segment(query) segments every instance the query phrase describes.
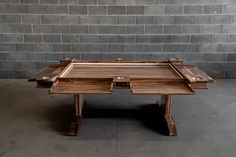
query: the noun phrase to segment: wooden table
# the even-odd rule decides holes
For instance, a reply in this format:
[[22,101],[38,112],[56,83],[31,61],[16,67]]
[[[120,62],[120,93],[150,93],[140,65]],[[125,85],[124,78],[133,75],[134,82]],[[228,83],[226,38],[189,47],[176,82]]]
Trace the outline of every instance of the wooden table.
[[147,62],[148,61],[130,62],[119,58],[115,61],[82,61],[75,59],[66,58],[66,59],[61,60],[59,64],[48,65],[37,74],[28,80],[37,82],[37,87],[45,87],[50,88],[49,93],[54,94],[74,94],[74,102],[75,112],[73,120],[70,125],[69,134],[73,136],[77,135],[79,121],[82,119],[83,107],[84,102],[83,97],[86,94],[112,94],[113,89],[120,88],[124,88],[129,89],[131,94],[154,95],[161,95],[161,100],[158,106],[159,106],[164,116],[170,136],[176,136],[177,132],[171,109],[171,95],[193,95],[195,89],[207,89],[207,83],[215,81],[213,79],[193,65],[184,64],[179,58],[172,58],[165,61]]

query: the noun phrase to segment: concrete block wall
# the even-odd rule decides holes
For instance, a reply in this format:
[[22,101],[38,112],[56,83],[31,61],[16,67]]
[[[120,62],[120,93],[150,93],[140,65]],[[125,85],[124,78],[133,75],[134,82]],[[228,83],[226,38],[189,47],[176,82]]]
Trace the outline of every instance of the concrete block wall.
[[25,78],[31,75],[47,64],[56,62],[60,59],[66,57],[75,57],[85,60],[110,60],[119,57],[123,57],[129,60],[156,60],[171,57],[181,57],[185,62],[194,64],[215,78],[236,78],[236,0],[0,0],[0,78]]

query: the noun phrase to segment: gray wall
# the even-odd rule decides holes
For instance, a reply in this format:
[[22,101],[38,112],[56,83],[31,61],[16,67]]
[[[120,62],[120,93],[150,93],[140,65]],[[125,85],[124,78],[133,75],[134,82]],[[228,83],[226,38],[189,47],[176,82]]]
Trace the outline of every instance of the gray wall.
[[186,62],[195,64],[215,78],[236,78],[236,0],[0,0],[0,78],[23,78],[31,75],[48,63],[56,62],[63,57],[75,57],[83,59],[96,59],[94,60],[114,59],[117,57],[122,57],[132,60],[152,60],[161,59],[172,56],[177,56],[182,58]]

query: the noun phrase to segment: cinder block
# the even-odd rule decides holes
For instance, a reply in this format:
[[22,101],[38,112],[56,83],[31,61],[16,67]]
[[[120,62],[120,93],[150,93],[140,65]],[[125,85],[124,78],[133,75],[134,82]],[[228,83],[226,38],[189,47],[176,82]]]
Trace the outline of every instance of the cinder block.
[[[126,44],[125,47],[125,52],[139,52],[144,52],[143,44]],[[127,54],[127,53],[124,54],[126,54],[129,56],[129,57],[133,58],[131,57],[135,57],[134,56],[132,53],[131,56],[128,55],[128,54],[131,54],[129,53]]]
[[0,3],[17,3],[18,5],[19,1],[20,0],[0,0]]
[[50,13],[49,10],[49,5],[32,5],[28,6],[30,7],[30,13],[35,14],[49,14]]
[[236,52],[236,44],[220,44],[220,48],[219,51],[222,52]]
[[53,44],[53,52],[71,52],[71,45],[69,44]]
[[181,52],[191,53],[195,52],[199,52],[199,50],[200,44],[181,44]]
[[139,24],[154,24],[154,16],[136,16],[136,23]]
[[31,25],[17,24],[12,25],[14,26],[14,32],[17,33],[32,33],[32,29]]
[[40,4],[58,4],[58,0],[40,0]]
[[205,34],[201,35],[192,35],[191,38],[191,43],[208,43],[209,37],[209,35]]
[[172,24],[173,22],[174,17],[172,16],[156,16],[155,19],[155,23],[158,24]]
[[25,24],[40,24],[41,18],[40,20],[41,16],[39,15],[22,15],[22,23]]
[[144,44],[144,50],[142,51],[147,52],[162,52],[163,50],[163,45],[161,44]]
[[112,4],[119,5],[136,5],[137,4],[136,0],[115,0],[115,3]]
[[107,11],[107,7],[105,6],[89,6],[88,10],[89,8],[89,15],[105,15]]
[[89,33],[100,34],[124,34],[125,32],[125,26],[89,26]]
[[183,6],[179,6],[175,5],[173,6],[166,6],[165,9],[165,14],[183,14],[183,9],[184,11]]
[[20,43],[22,44],[16,44],[16,52],[33,52],[33,44],[26,44]]
[[0,34],[0,42],[5,42],[5,36],[2,34]]
[[72,47],[72,52],[89,52],[89,45],[87,44],[73,44]]
[[181,45],[177,44],[164,44],[163,47],[163,52],[181,52]]
[[159,25],[149,25],[145,26],[145,33],[150,34],[162,34],[162,31],[163,27]]
[[57,62],[59,60],[63,59],[63,54],[62,53],[58,53],[54,52],[52,53],[45,53],[45,61],[49,62],[47,61],[52,61]]
[[53,5],[49,5],[49,10],[50,14],[68,14],[69,12],[68,6]]
[[236,25],[222,25],[221,33],[236,33]]
[[25,54],[26,56],[26,60],[31,61],[42,61],[40,62],[44,61],[45,55],[44,53],[27,53]]
[[15,44],[0,44],[0,51],[16,51],[16,47]]
[[136,17],[134,16],[117,16],[117,24],[135,24],[136,22]]
[[174,19],[173,24],[191,24],[193,20],[192,17],[193,16],[174,16]]
[[111,60],[115,60],[119,57],[117,57],[117,53],[111,52],[101,52],[99,53],[98,54],[99,60],[105,60],[106,61]]
[[196,16],[193,16],[193,24],[211,24],[211,16],[209,15],[200,15]]
[[174,0],[174,4],[193,4],[193,0]]
[[129,34],[144,34],[144,26],[139,26],[135,25],[137,26],[126,26],[126,32],[124,33]]
[[183,25],[182,32],[182,33],[189,34],[200,33],[200,25]]
[[[20,61],[25,61],[26,59],[25,53],[17,52],[19,53],[8,53],[8,60],[11,61],[15,61],[13,62]],[[11,70],[17,69],[15,68]]]
[[60,22],[59,16],[57,15],[43,15],[42,14],[41,19],[42,24],[59,24]]
[[60,16],[61,25],[62,24],[79,24],[80,23],[80,19],[79,18],[81,17],[77,16]]
[[236,14],[236,6],[234,5],[225,5],[224,8],[224,14]]
[[7,23],[16,24],[19,23],[17,24],[21,23],[21,16],[19,15],[1,15],[1,23]]
[[215,24],[230,24],[231,20],[231,16],[229,15],[214,15],[212,19],[212,23]]
[[108,6],[108,14],[113,15],[127,14],[126,13],[126,7],[124,6]]
[[201,25],[200,28],[200,33],[220,33],[221,27],[221,25]]
[[199,51],[202,52],[218,52],[219,50],[219,44],[201,44],[199,48]]
[[35,70],[36,68],[36,67],[35,63],[31,62],[16,62],[17,71],[18,70],[22,70],[20,71],[27,70]]
[[80,35],[80,43],[97,43],[99,39],[99,36],[97,35]]
[[0,33],[13,33],[14,31],[14,25],[7,25],[1,24],[0,27]]
[[51,33],[52,32],[51,25],[33,25],[33,33]]
[[227,61],[235,61],[236,59],[236,54],[234,53],[229,53],[227,56]]
[[165,7],[163,6],[146,6],[145,9],[145,14],[152,15],[163,15],[165,12]]
[[62,35],[62,43],[79,43],[80,42],[80,38],[79,35]]
[[98,16],[97,18],[98,22],[97,20],[98,24],[116,24],[116,17],[114,16]]
[[89,44],[89,52],[107,52],[107,44]]
[[215,4],[215,0],[193,0],[193,3],[196,4]]
[[42,36],[39,34],[25,34],[24,37],[24,42],[37,43],[42,43]]
[[210,35],[210,37],[209,42],[212,43],[227,43],[228,41],[228,35],[224,34],[215,34],[217,35],[214,34],[212,35]]
[[21,5],[15,4],[17,5],[13,4],[15,5],[7,5],[8,10],[7,13],[29,13],[30,10],[29,5]]
[[69,5],[75,4],[79,4],[79,0],[59,0],[59,4],[71,4]]
[[36,52],[52,52],[53,51],[53,47],[52,44],[34,44],[33,47],[33,51]]
[[116,0],[98,0],[98,4],[101,5],[115,5],[116,4]]
[[146,5],[155,5],[156,4],[156,0],[142,0],[144,1]]
[[21,34],[7,34],[3,35],[5,36],[5,42],[11,42],[16,43],[23,42],[23,35]]
[[236,34],[233,34],[229,35],[229,42],[232,43],[236,43]]
[[203,5],[192,5],[188,6],[189,5],[185,6],[184,7],[184,14],[202,14],[203,12]]
[[174,4],[174,0],[156,0],[156,4]]
[[15,69],[16,69],[16,63],[14,62],[0,62],[0,69],[6,70],[7,71],[11,71]]
[[39,2],[39,0],[18,0],[18,2],[20,2],[22,4],[38,4]]
[[61,35],[48,35],[44,34],[43,37],[43,42],[46,43],[61,43]]
[[222,14],[223,5],[204,5],[204,9],[203,14]]
[[144,13],[144,6],[127,6],[127,14],[139,14],[143,15]]
[[69,6],[69,13],[71,14],[86,15],[87,13],[87,6]]
[[136,38],[135,35],[118,35],[117,38],[117,43],[135,43]]
[[169,35],[137,35],[136,38],[136,42],[139,43],[171,43],[171,36]]
[[224,61],[224,63],[227,59],[227,54],[223,54],[216,52],[218,53],[204,53],[202,56],[201,54],[202,60],[211,61],[215,61],[216,63],[216,61],[220,62]]
[[71,27],[67,25],[52,25],[52,29],[51,33],[58,34],[67,34],[71,33]]
[[108,52],[125,52],[125,44],[108,44]]
[[104,43],[117,43],[118,39],[118,35],[100,35],[99,38],[99,42]]
[[79,4],[82,5],[96,5],[97,4],[97,0],[79,0]]
[[153,58],[153,53],[134,53],[134,60],[137,61],[151,61]]
[[171,40],[172,43],[190,43],[191,41],[191,36],[189,35],[172,35]]
[[97,16],[80,16],[80,24],[97,24],[98,22]]
[[87,52],[85,53],[80,53],[80,57],[81,55],[80,59],[83,60],[95,61],[93,60],[97,61],[95,60],[100,60],[99,53],[95,53],[97,52],[93,53],[89,52],[90,53]]
[[181,33],[181,26],[179,25],[165,25],[163,31],[164,34],[177,34]]
[[88,32],[88,26],[86,25],[72,25],[71,28],[71,33],[74,34],[87,34]]

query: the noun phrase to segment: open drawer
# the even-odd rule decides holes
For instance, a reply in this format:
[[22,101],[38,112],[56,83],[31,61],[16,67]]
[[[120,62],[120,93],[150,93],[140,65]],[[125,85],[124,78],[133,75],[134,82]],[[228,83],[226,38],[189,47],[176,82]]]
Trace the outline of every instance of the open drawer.
[[153,94],[164,95],[168,94],[181,95],[189,95],[194,94],[194,92],[190,87],[187,82],[184,82],[184,80],[162,80],[164,81],[158,80],[131,80],[130,84],[131,88],[131,93],[134,94]]
[[37,88],[50,88],[55,80],[56,80],[57,77],[65,67],[65,65],[59,64],[52,64],[47,66],[41,70],[35,75],[28,80],[28,81],[33,82],[37,82]]

